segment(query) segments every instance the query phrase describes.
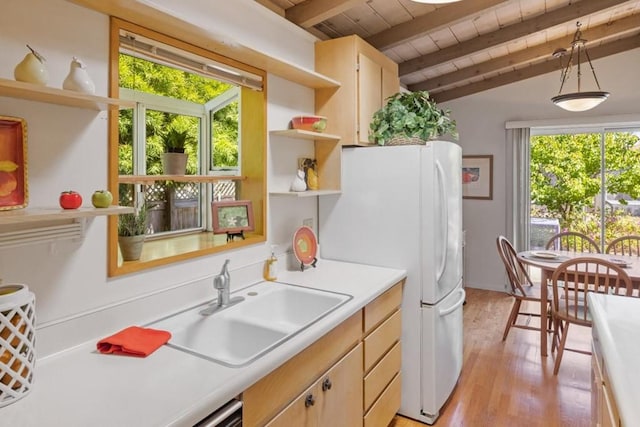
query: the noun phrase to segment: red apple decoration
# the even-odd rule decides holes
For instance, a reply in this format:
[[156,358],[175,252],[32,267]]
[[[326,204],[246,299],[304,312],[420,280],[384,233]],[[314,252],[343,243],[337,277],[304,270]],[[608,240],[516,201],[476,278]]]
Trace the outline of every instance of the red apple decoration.
[[82,204],[82,197],[78,192],[71,190],[68,191],[64,191],[60,194],[59,201],[60,206],[64,209],[75,209],[79,208]]

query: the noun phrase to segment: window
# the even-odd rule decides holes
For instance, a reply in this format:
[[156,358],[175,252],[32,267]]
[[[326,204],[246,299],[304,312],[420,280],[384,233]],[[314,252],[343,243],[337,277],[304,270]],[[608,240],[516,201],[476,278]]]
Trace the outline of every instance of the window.
[[[117,241],[116,218],[110,219],[109,274],[116,275],[224,250],[264,240],[265,155],[266,127],[264,89],[265,73],[207,51],[126,22],[112,19],[112,40],[119,40],[111,49],[112,96],[136,101],[136,107],[110,113],[110,187],[122,205],[138,206],[145,205],[147,209],[147,235],[141,260],[124,263],[119,255]],[[242,242],[213,234],[211,204],[213,200],[248,199],[253,207],[254,229]],[[167,153],[169,146],[185,153]],[[170,164],[176,158],[183,164]]]
[[625,129],[605,129],[580,133],[557,133],[531,136],[530,165],[531,207],[530,214],[530,249],[545,247],[547,239],[557,232],[569,230],[580,232],[589,236],[599,243],[603,251],[611,240],[624,235],[640,234],[640,129],[629,128]]

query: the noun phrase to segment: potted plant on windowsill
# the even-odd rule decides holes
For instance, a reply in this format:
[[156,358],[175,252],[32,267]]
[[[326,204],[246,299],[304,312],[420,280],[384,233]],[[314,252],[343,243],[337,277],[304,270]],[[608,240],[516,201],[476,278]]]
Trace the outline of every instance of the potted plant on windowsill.
[[147,223],[147,215],[146,208],[144,205],[133,213],[121,214],[118,218],[118,240],[123,260],[126,261],[139,260],[146,235]]
[[398,92],[387,99],[387,103],[373,115],[373,119],[370,125],[369,140],[380,145],[424,144],[428,141],[449,134],[454,140],[458,138],[456,123],[450,116],[450,111],[438,108],[434,100],[430,98],[427,91],[418,91],[416,92]]
[[180,131],[174,128],[171,128],[162,135],[162,140],[164,147],[164,151],[162,161],[163,173],[167,175],[186,175],[187,155],[185,152],[186,145],[192,138],[187,130]]

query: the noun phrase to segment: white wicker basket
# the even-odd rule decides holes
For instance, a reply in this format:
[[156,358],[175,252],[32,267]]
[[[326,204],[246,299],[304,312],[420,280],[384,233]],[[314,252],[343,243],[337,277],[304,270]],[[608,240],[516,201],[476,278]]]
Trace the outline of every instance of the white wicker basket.
[[8,405],[25,396],[31,390],[32,386],[36,359],[35,354],[35,295],[29,291],[26,285],[18,284],[0,285],[0,407]]

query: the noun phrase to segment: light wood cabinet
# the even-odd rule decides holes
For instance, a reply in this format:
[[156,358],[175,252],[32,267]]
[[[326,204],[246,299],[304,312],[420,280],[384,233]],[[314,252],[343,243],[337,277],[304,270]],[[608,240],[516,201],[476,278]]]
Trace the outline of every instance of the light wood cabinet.
[[592,343],[592,370],[591,374],[592,384],[592,396],[591,400],[592,412],[592,426],[597,427],[621,427],[622,425],[618,412],[616,402],[607,372],[606,364],[598,338],[595,326],[592,329],[593,340]]
[[403,281],[401,281],[300,353],[243,392],[243,423],[244,427],[319,426],[351,427],[361,425],[369,427],[386,427],[392,420],[400,405],[401,382],[400,365],[401,348],[400,343],[400,308]]
[[315,43],[315,70],[342,83],[339,88],[325,88],[315,89],[315,114],[327,117],[327,132],[341,136],[341,145],[369,145],[368,136],[369,125],[374,113],[384,105],[386,98],[398,92],[399,88],[398,65],[382,53],[355,35]]
[[293,426],[306,427],[341,426],[356,426],[362,422],[362,411],[359,403],[362,398],[362,387],[360,382],[362,353],[363,346],[361,343],[323,375],[269,423],[266,427],[289,427]]
[[401,312],[402,288],[404,281],[401,281],[364,308],[363,313],[364,334],[363,338],[364,348],[363,369],[364,373],[363,382],[364,427],[385,427],[390,423],[400,406],[401,396]]

